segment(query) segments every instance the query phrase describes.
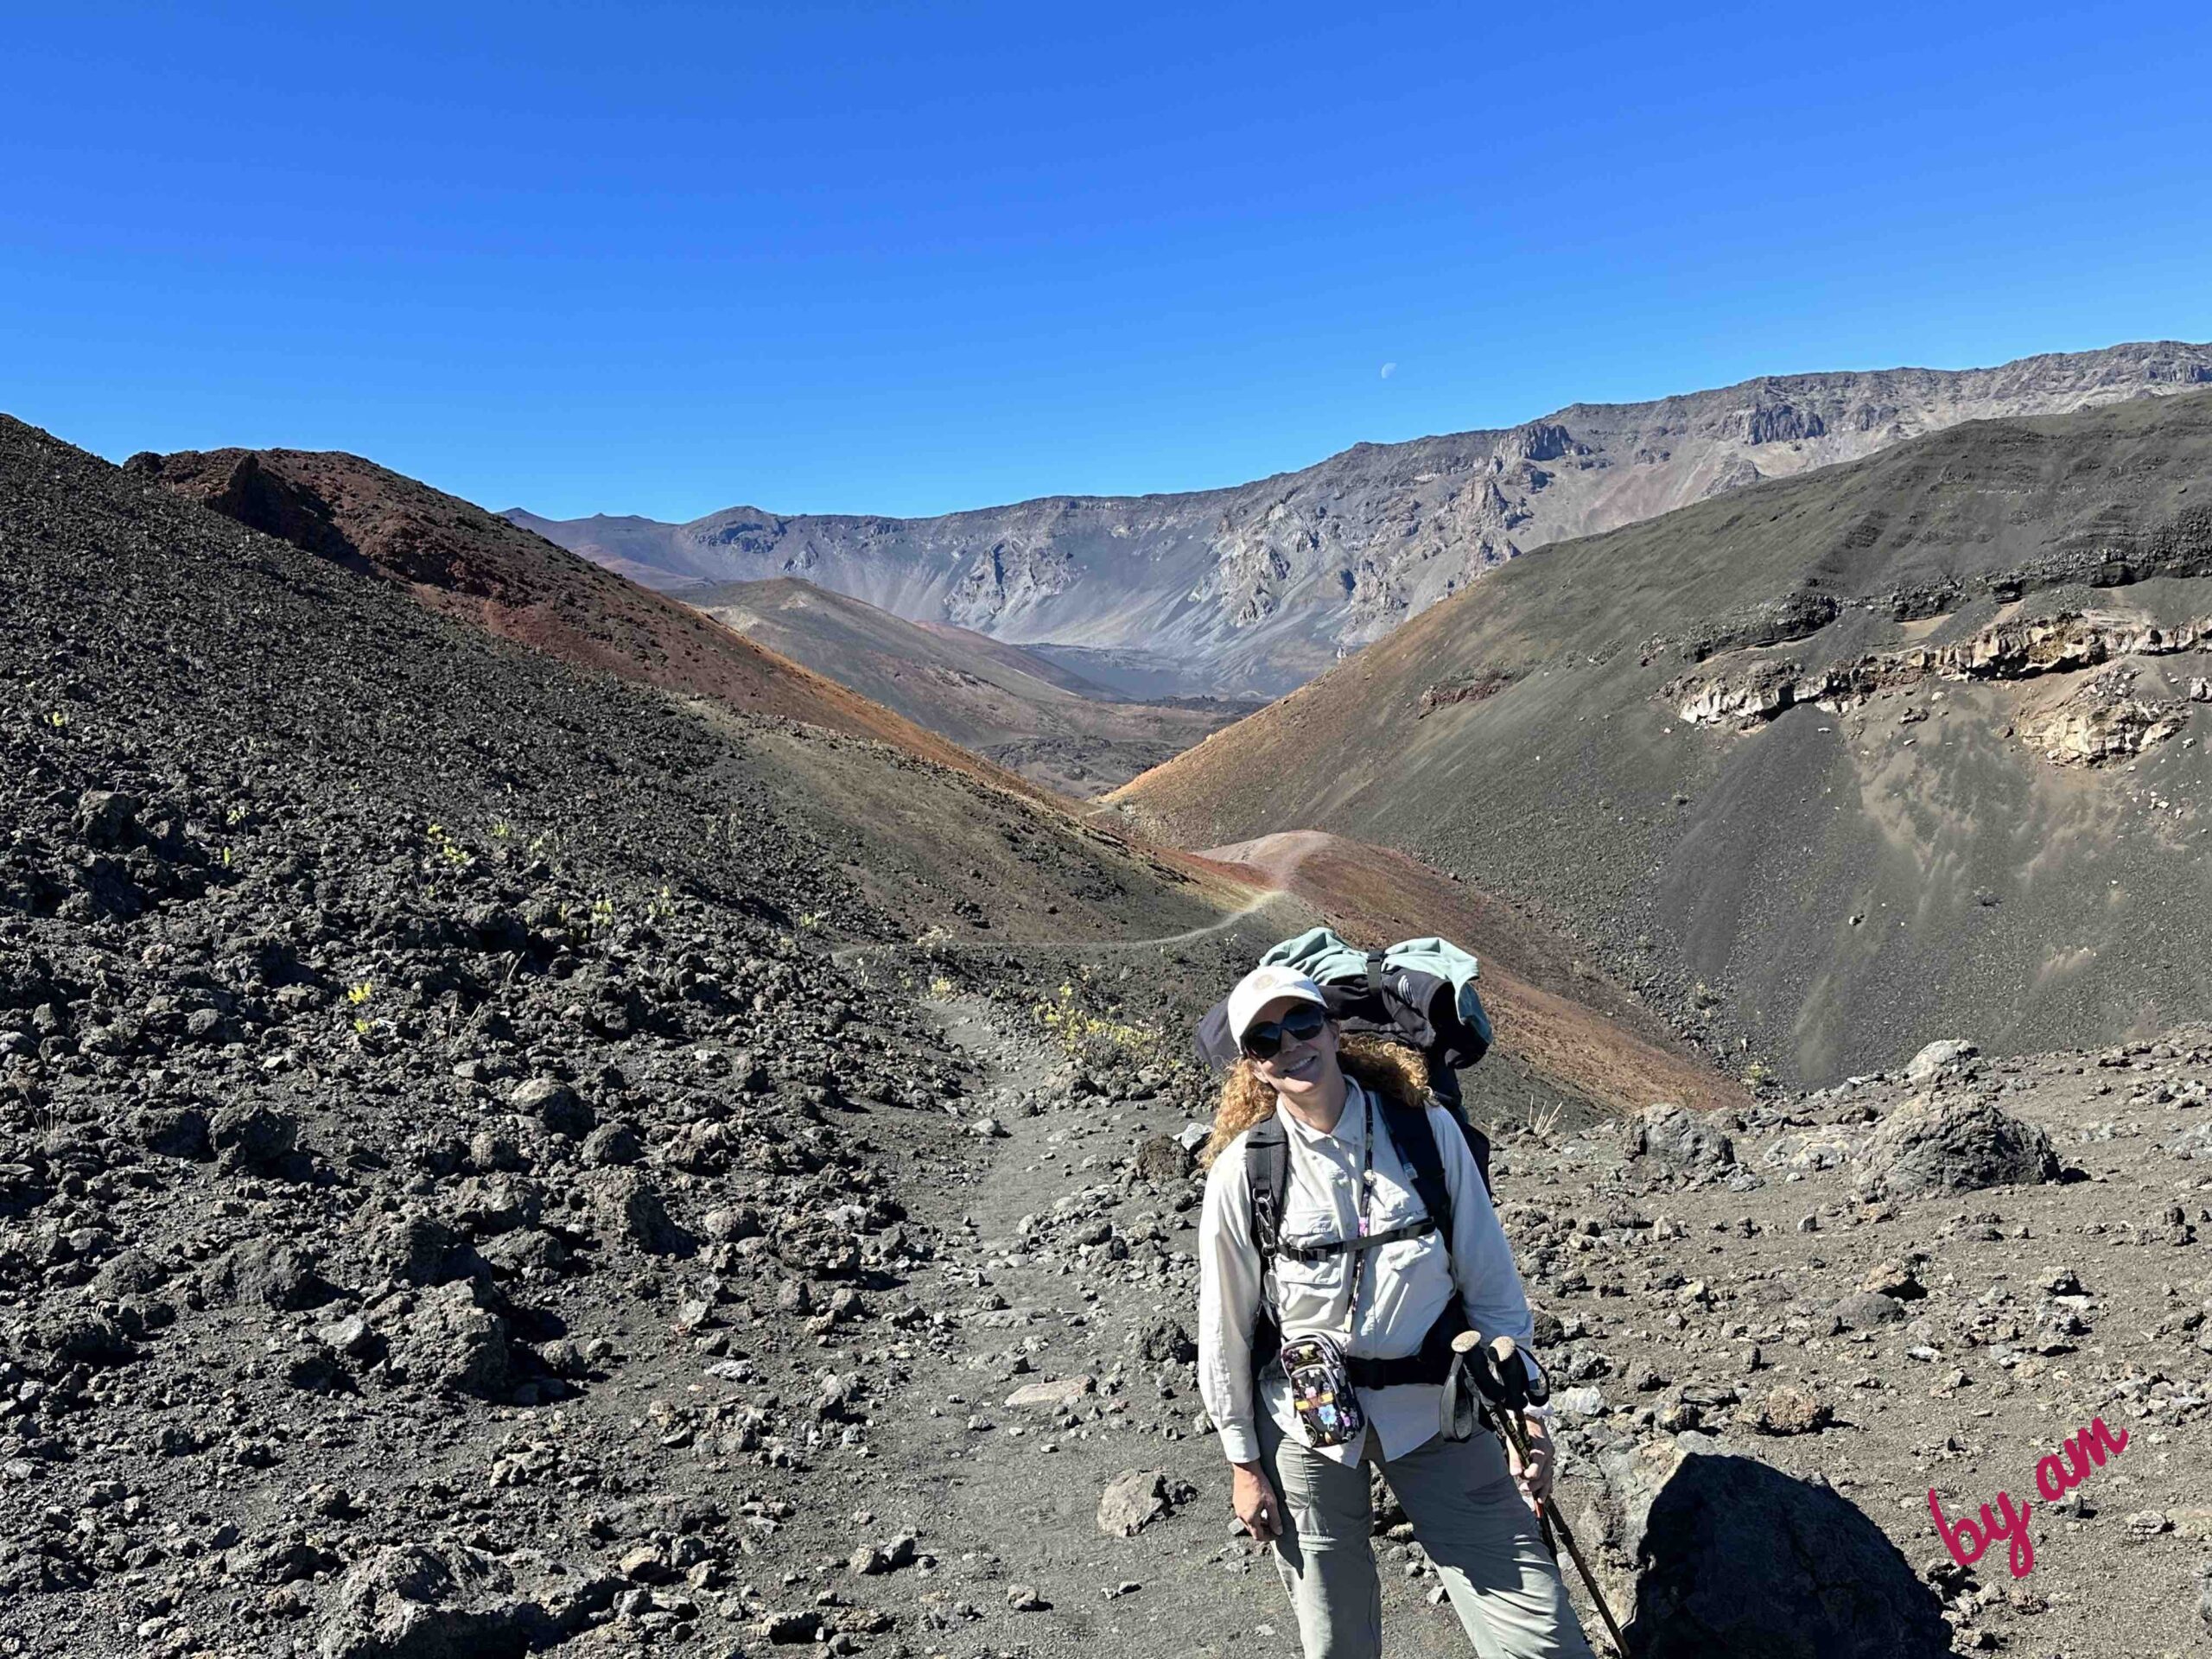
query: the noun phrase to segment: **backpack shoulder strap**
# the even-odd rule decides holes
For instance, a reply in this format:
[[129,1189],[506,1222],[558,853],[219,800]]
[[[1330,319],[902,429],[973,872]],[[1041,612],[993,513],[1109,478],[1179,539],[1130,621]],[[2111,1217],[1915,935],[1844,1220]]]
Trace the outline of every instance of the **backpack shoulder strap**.
[[1465,1112],[1455,1074],[1445,1069],[1432,1080],[1431,1103],[1442,1106],[1453,1121],[1471,1152],[1486,1192],[1495,1203],[1495,1189],[1491,1173],[1491,1142],[1484,1131],[1474,1126]]
[[1452,1225],[1452,1206],[1440,1150],[1427,1117],[1426,1103],[1412,1106],[1380,1090],[1373,1090],[1384,1127],[1402,1160],[1406,1163],[1416,1193],[1427,1212],[1448,1242]]
[[1251,1232],[1263,1262],[1275,1254],[1281,1241],[1281,1224],[1284,1199],[1289,1179],[1289,1152],[1287,1135],[1280,1121],[1271,1116],[1255,1124],[1244,1134],[1244,1156],[1251,1201]]
[[1278,1356],[1281,1341],[1280,1324],[1265,1287],[1270,1262],[1281,1246],[1281,1222],[1289,1178],[1289,1151],[1287,1134],[1279,1120],[1270,1116],[1245,1132],[1244,1157],[1251,1200],[1251,1231],[1261,1260],[1262,1290],[1250,1336],[1253,1369],[1255,1378]]

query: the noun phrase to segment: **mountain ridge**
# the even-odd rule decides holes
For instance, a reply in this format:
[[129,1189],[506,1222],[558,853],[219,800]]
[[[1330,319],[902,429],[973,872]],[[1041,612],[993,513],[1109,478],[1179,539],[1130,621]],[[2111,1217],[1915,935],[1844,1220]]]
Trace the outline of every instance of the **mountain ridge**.
[[1980,370],[1895,369],[1760,376],[1728,386],[1630,404],[1577,403],[1516,426],[1351,447],[1308,467],[1213,490],[1139,496],[1058,495],[909,520],[884,515],[781,515],[741,505],[677,525],[629,515],[557,521],[512,508],[506,516],[588,556],[671,592],[695,582],[796,575],[911,620],[954,622],[1013,643],[1084,651],[1077,669],[1141,696],[1168,690],[1277,696],[1498,566],[1551,541],[1616,527],[1749,484],[1851,460],[1966,419],[2066,410],[2212,383],[2212,346],[2160,340],[2034,356]]

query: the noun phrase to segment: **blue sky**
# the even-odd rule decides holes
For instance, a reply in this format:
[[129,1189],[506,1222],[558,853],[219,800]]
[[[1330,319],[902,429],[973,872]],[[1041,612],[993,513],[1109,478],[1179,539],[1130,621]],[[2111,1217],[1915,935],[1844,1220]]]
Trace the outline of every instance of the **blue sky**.
[[1517,422],[1572,401],[1641,398],[1775,372],[1917,363],[1955,367],[2144,337],[2212,339],[2212,7],[1609,7],[583,5],[10,7],[3,37],[10,101],[0,137],[0,408],[103,454],[237,443],[351,449],[492,506],[689,517],[741,501],[779,510],[926,512],[1058,493],[1204,488],[1304,465],[1353,442]]

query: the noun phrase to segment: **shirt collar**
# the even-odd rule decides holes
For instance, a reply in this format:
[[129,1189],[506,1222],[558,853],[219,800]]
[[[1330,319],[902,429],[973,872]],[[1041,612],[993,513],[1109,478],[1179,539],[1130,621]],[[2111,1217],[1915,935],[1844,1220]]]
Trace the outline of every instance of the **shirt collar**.
[[1351,1150],[1357,1150],[1365,1141],[1366,1103],[1362,1085],[1347,1076],[1346,1098],[1334,1130],[1325,1133],[1314,1129],[1289,1111],[1278,1107],[1276,1116],[1283,1122],[1287,1134],[1310,1146],[1324,1141],[1332,1141]]

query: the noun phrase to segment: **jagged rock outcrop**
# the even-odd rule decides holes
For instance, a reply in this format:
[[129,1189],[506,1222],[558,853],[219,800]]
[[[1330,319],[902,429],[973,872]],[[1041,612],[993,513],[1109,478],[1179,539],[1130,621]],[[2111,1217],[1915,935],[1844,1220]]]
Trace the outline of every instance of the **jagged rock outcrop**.
[[[1714,675],[1686,677],[1664,689],[1681,718],[1693,725],[1757,726],[1802,704],[1815,705],[1834,714],[1883,692],[1908,690],[1926,682],[2012,682],[2076,672],[2126,658],[2212,650],[2212,616],[2170,628],[2113,613],[2068,613],[2039,620],[1998,622],[1957,643],[1866,654],[1844,664],[1808,669],[1788,659],[1764,659]],[[2126,679],[2090,683],[2057,703],[2033,710],[2018,723],[2018,736],[2030,749],[2058,764],[2092,764],[2139,753],[2182,729],[2179,702],[2131,696]]]

